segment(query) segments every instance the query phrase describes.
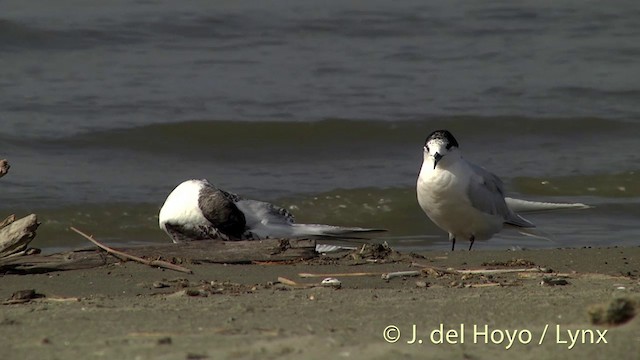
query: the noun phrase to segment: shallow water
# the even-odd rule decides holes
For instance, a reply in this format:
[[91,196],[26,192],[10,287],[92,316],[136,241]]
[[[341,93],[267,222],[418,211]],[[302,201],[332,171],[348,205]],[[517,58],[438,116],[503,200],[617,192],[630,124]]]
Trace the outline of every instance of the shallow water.
[[172,188],[187,178],[205,178],[225,189],[288,206],[301,221],[388,228],[385,240],[412,249],[446,246],[446,236],[426,219],[417,205],[414,190],[424,139],[433,129],[447,128],[455,134],[466,157],[503,177],[511,196],[536,200],[582,202],[596,205],[592,210],[529,215],[550,240],[535,239],[507,232],[480,246],[500,248],[638,244],[640,135],[640,64],[636,61],[640,52],[640,6],[630,1],[603,3],[527,1],[516,4],[507,1],[426,3],[421,1],[313,2],[228,2],[112,1],[93,4],[66,0],[53,3],[4,1],[0,6],[0,155],[12,163],[11,173],[0,181],[0,214],[37,212],[43,222],[35,245],[46,247],[73,246],[84,243],[66,229],[72,224],[112,243],[169,241],[157,228],[157,211]]

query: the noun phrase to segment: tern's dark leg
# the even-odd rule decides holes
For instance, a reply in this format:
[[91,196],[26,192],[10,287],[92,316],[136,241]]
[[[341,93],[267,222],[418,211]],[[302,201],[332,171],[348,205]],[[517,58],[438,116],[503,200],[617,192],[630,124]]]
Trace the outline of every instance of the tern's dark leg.
[[452,234],[449,234],[449,240],[452,242],[452,246],[451,251],[454,251],[456,239],[455,238]]
[[472,235],[470,239],[470,242],[469,251],[471,251],[473,245],[475,240],[475,237]]

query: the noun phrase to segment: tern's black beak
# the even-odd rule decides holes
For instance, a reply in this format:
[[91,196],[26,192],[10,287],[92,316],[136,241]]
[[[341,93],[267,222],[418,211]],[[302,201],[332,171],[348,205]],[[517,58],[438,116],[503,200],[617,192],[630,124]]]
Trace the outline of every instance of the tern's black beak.
[[443,157],[443,155],[442,155],[437,152],[434,155],[434,169],[436,168],[437,164]]

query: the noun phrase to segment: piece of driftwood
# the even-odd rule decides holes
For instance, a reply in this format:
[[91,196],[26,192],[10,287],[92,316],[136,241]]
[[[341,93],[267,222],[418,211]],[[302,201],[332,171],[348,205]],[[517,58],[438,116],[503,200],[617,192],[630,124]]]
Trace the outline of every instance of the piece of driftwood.
[[107,246],[102,244],[93,238],[93,236],[87,234],[79,230],[74,227],[70,227],[71,230],[77,233],[108,253],[117,257],[124,259],[135,261],[149,266],[156,267],[164,268],[177,271],[191,274],[193,271],[189,269],[179,265],[174,264],[161,260],[146,259],[131,255],[124,252],[113,249]]
[[373,276],[380,276],[384,274],[384,272],[354,272],[352,273],[298,273],[298,276],[302,278],[309,278],[324,277],[322,278],[331,277],[350,277]]
[[127,253],[138,256],[169,259],[174,258],[189,262],[202,263],[226,263],[233,264],[273,261],[285,261],[315,258],[318,254],[315,250],[316,241],[311,239],[268,239],[266,240],[242,241],[218,241],[214,240],[202,241],[194,241],[186,243],[155,246],[136,247],[127,249]]
[[9,169],[10,169],[10,166],[7,160],[5,159],[0,159],[0,177],[2,177],[7,174]]
[[436,267],[420,264],[415,262],[410,265],[413,267],[418,267],[423,269],[422,272],[432,272],[444,274],[467,274],[490,275],[495,274],[518,273],[532,272],[539,273],[547,273],[550,271],[548,269],[540,267],[524,268],[493,269],[459,269]]
[[320,284],[315,284],[317,283],[311,284],[299,283],[284,277],[278,277],[278,282],[279,282],[290,287],[299,288],[310,288],[320,286]]
[[389,280],[393,278],[400,277],[418,276],[422,273],[419,271],[398,271],[396,272],[391,272],[382,274],[381,277],[384,280]]
[[3,221],[4,225],[0,230],[0,259],[18,256],[25,254],[28,248],[29,243],[32,241],[36,234],[36,230],[39,225],[35,214],[32,214],[17,220],[11,216]]
[[278,277],[277,279],[279,283],[287,286],[293,288],[304,289],[318,287],[325,287],[337,289],[341,288],[341,282],[334,278],[326,278],[322,281],[318,283],[300,283],[284,277]]
[[15,214],[12,214],[0,222],[0,229],[5,227],[10,224],[16,220]]
[[[148,259],[163,259],[170,262],[185,263],[227,263],[231,264],[250,263],[257,261],[284,261],[308,259],[318,256],[315,250],[315,240],[303,239],[269,239],[256,241],[195,241],[187,243],[134,247],[123,249],[118,247],[118,251],[124,251],[128,254]],[[77,250],[69,252],[46,255],[28,255],[7,259],[0,259],[0,272],[27,273],[33,273],[92,268],[115,263],[122,261],[99,250]]]

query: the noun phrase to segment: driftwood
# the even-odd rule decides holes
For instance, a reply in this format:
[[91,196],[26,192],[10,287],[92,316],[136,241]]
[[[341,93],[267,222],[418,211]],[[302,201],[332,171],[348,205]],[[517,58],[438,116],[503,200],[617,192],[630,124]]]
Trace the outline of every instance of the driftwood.
[[154,267],[159,267],[186,273],[194,273],[190,269],[174,264],[161,260],[157,260],[145,259],[140,257],[134,256],[124,252],[113,249],[99,242],[93,238],[93,236],[87,234],[79,230],[74,227],[69,228],[75,232],[82,236],[100,248],[104,250],[108,253],[122,259],[132,260],[140,263]]
[[36,230],[39,225],[35,214],[31,214],[23,218],[16,220],[13,215],[2,221],[2,226],[0,229],[0,260],[10,257],[14,257],[23,255],[27,252],[29,243],[32,241],[36,234]]
[[5,159],[0,159],[0,177],[2,177],[7,174],[9,169],[10,169],[10,166],[7,160]]
[[538,273],[548,273],[551,271],[549,269],[541,267],[521,268],[495,269],[473,269],[469,270],[465,269],[458,269],[448,268],[434,267],[413,262],[410,266],[422,268],[422,271],[426,273],[431,272],[445,274],[467,274],[490,275],[496,274],[517,273],[525,273],[529,272]]
[[16,220],[15,214],[12,214],[0,222],[0,229],[1,229],[10,224]]
[[[134,247],[123,249],[117,249],[131,255],[148,259],[162,259],[174,263],[226,263],[233,264],[266,261],[287,261],[313,258],[317,256],[315,249],[315,240],[299,239],[269,239],[257,241],[195,241],[187,243]],[[0,272],[25,273],[39,273],[55,271],[93,268],[123,261],[98,250],[79,250],[48,255],[28,255],[6,259],[0,259]]]
[[341,282],[334,278],[326,278],[318,283],[300,283],[284,277],[278,277],[277,279],[280,284],[285,285],[292,288],[304,289],[318,287],[327,287],[337,289],[341,288]]
[[331,277],[351,277],[374,276],[380,276],[386,273],[382,272],[354,272],[352,273],[299,273],[298,276],[302,278],[309,278],[324,277],[322,278]]

